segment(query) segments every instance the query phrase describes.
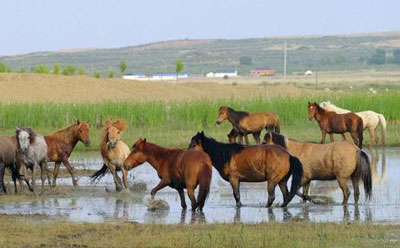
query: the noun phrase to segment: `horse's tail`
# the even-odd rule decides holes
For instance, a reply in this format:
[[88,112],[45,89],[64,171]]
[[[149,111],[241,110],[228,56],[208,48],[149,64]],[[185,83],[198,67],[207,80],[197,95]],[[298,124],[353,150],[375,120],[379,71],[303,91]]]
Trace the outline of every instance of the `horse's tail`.
[[360,119],[361,120],[358,124],[357,126],[358,142],[359,140],[358,144],[359,142],[358,146],[361,150],[362,149],[363,137],[363,123],[361,117]]
[[212,167],[211,165],[207,163],[208,164],[203,164],[203,168],[201,170],[199,174],[199,188],[197,200],[198,204],[197,205],[201,212],[203,208],[207,197],[209,193],[212,175]]
[[382,142],[383,146],[385,144],[386,128],[386,121],[385,117],[381,114],[377,114],[380,122],[379,122],[381,126],[382,136]]
[[290,161],[289,159],[290,165],[290,172],[292,176],[292,180],[291,187],[289,195],[289,197],[286,202],[283,203],[283,207],[285,207],[293,198],[296,194],[301,185],[301,181],[303,174],[303,168],[302,164],[298,158],[293,156],[290,156]]
[[96,181],[94,180],[100,180],[103,176],[104,178],[105,174],[109,172],[109,169],[104,163],[100,170],[96,171],[93,175],[90,176],[92,182]]
[[362,179],[364,184],[364,189],[366,197],[367,201],[368,200],[372,197],[372,175],[370,163],[369,159],[367,155],[364,151],[360,150],[358,151],[357,152],[357,162],[356,167],[355,176]]

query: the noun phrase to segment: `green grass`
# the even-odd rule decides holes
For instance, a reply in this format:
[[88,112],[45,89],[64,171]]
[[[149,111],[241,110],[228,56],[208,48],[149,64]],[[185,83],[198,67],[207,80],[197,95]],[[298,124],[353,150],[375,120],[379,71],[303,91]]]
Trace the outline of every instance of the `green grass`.
[[[97,116],[101,116],[103,122],[108,117],[125,119],[128,125],[124,138],[130,144],[140,136],[145,137],[161,145],[185,147],[196,131],[204,130],[207,134],[220,140],[226,141],[226,134],[230,132],[231,125],[226,121],[222,126],[215,126],[218,109],[221,105],[228,105],[237,110],[245,110],[250,112],[263,111],[273,111],[280,116],[282,124],[282,132],[288,136],[300,139],[318,141],[320,137],[320,132],[316,122],[308,120],[307,101],[315,101],[330,100],[339,106],[345,107],[354,111],[371,110],[384,114],[388,122],[387,144],[394,145],[400,144],[399,139],[400,112],[396,106],[400,106],[400,99],[397,93],[386,93],[374,94],[353,93],[340,95],[336,94],[326,94],[311,96],[244,99],[216,100],[177,101],[163,102],[110,102],[86,104],[34,103],[0,103],[0,126],[2,134],[10,134],[14,132],[14,128],[21,125],[35,128],[39,132],[44,134],[69,125],[77,119],[92,122],[91,135],[95,150],[100,138],[100,130],[94,128]],[[366,142],[369,135],[365,132]]]

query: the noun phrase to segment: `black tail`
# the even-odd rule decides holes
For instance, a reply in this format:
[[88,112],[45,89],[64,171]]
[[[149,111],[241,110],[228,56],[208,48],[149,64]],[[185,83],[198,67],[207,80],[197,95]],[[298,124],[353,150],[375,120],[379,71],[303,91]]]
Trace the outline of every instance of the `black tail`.
[[368,200],[372,197],[372,175],[370,163],[369,159],[366,153],[360,150],[358,151],[357,152],[357,163],[356,172],[355,170],[356,176],[357,176],[363,180],[364,185],[364,189],[367,201]]
[[301,181],[303,174],[303,169],[302,164],[298,158],[293,156],[290,156],[290,172],[288,173],[291,173],[292,177],[291,189],[290,190],[289,197],[286,202],[283,203],[283,207],[287,205],[293,198],[295,196],[301,185]]
[[18,179],[21,179],[21,176],[17,168],[17,165],[15,163],[10,167],[12,168],[9,168],[11,172],[12,179],[14,182]]
[[212,166],[210,165],[204,164],[199,176],[199,188],[197,200],[199,210],[202,211],[203,208],[207,197],[209,193],[211,180],[212,176]]
[[109,169],[104,163],[100,170],[96,171],[92,176],[90,176],[92,182],[96,181],[94,180],[99,180],[103,177],[109,172]]
[[358,146],[361,150],[362,149],[363,137],[363,123],[362,121],[358,123],[357,130],[358,138],[359,142]]

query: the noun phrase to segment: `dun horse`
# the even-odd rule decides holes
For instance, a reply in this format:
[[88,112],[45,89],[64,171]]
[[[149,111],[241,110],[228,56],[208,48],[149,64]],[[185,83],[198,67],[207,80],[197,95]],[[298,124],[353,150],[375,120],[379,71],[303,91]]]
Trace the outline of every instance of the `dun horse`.
[[[286,150],[279,146],[275,145],[262,145],[246,147],[240,144],[228,144],[220,143],[211,138],[206,137],[203,131],[192,137],[189,147],[205,151],[210,157],[214,166],[218,171],[223,179],[231,183],[237,207],[241,207],[240,194],[240,182],[260,182],[267,181],[268,193],[268,200],[267,207],[271,206],[275,198],[275,188],[278,183],[284,198],[283,207],[285,207],[292,199],[296,193],[300,185],[300,181],[303,173],[302,164],[296,157],[290,155]],[[292,174],[293,178],[290,193],[287,188],[287,181]]]
[[322,108],[316,103],[310,103],[309,101],[308,106],[309,118],[311,121],[314,117],[319,124],[322,134],[321,143],[325,143],[325,139],[327,132],[330,136],[331,142],[335,141],[333,135],[335,133],[342,134],[343,138],[345,138],[344,135],[345,132],[349,132],[355,144],[361,149],[363,140],[363,122],[360,117],[353,113],[341,114],[337,114],[334,112],[327,111]]
[[[126,128],[126,123],[122,120],[117,120],[113,121],[109,120],[106,120],[105,127],[103,131],[102,140],[100,145],[101,153],[103,160],[103,164],[102,168],[91,176],[93,181],[102,177],[110,170],[113,176],[117,191],[121,191],[123,187],[127,188],[127,171],[123,164],[130,152],[129,148],[121,139],[122,133]],[[123,186],[121,180],[116,172],[122,170],[123,178]]]
[[85,122],[77,121],[76,123],[64,129],[49,134],[44,137],[46,141],[48,147],[48,151],[47,153],[49,162],[55,162],[53,174],[53,186],[56,186],[56,180],[58,176],[59,170],[61,163],[63,163],[71,175],[73,184],[75,186],[77,186],[77,180],[74,175],[73,167],[70,163],[68,159],[79,140],[86,145],[84,146],[89,146],[90,144],[89,132],[90,124]]
[[[43,136],[36,134],[31,128],[19,127],[16,129],[17,147],[17,151],[16,156],[18,165],[22,167],[17,169],[23,169],[24,172],[23,175],[24,180],[31,191],[34,192],[36,183],[35,174],[36,169],[39,167],[41,168],[42,191],[44,189],[45,173],[46,173],[48,179],[49,185],[51,185],[50,178],[47,166],[47,152],[48,150],[46,142]],[[29,179],[27,175],[28,169],[32,170],[31,184],[29,183]]]
[[225,106],[220,106],[219,112],[216,124],[221,124],[224,120],[228,120],[232,124],[233,128],[236,132],[239,137],[239,143],[243,143],[243,136],[245,136],[246,144],[249,145],[247,134],[252,134],[257,144],[260,144],[260,136],[261,132],[264,128],[268,131],[273,131],[280,132],[280,123],[279,118],[276,114],[268,112],[252,113],[241,111],[236,111],[229,107]]
[[[157,186],[151,190],[151,195],[153,199],[155,195],[160,189],[168,186],[177,190],[181,200],[181,207],[186,210],[186,206],[183,188],[187,188],[188,195],[191,201],[192,211],[197,209],[202,210],[209,192],[212,174],[212,168],[211,161],[208,155],[201,151],[194,150],[170,149],[164,148],[152,143],[146,142],[146,139],[139,139],[134,145],[130,154],[123,164],[130,169],[135,167],[148,161],[156,171],[161,180]],[[197,202],[193,192],[199,184],[199,190],[197,198]]]
[[271,144],[276,144],[285,148],[293,155],[299,158],[303,165],[303,176],[301,182],[301,186],[303,186],[303,199],[304,201],[309,199],[308,193],[311,180],[337,180],[343,192],[343,205],[347,204],[348,198],[350,193],[346,182],[351,178],[354,190],[354,200],[357,205],[359,198],[359,179],[363,180],[365,193],[368,200],[372,194],[372,182],[370,162],[367,155],[356,146],[346,141],[340,141],[327,144],[318,144],[307,142],[302,142],[289,139],[275,132],[268,132],[264,138],[264,143]]
[[5,169],[8,168],[11,172],[13,182],[14,180],[15,193],[17,192],[17,188],[16,181],[19,177],[19,174],[16,168],[16,149],[14,143],[10,137],[0,136],[0,194],[8,192],[4,183],[4,179]]
[[[359,116],[362,119],[363,123],[364,130],[368,129],[370,137],[371,143],[372,144],[377,144],[378,142],[378,138],[375,134],[376,129],[379,124],[381,126],[382,136],[381,140],[383,145],[385,144],[386,126],[386,121],[385,117],[381,114],[377,113],[373,111],[362,111],[360,112],[356,112],[355,114]],[[328,101],[329,102],[321,102],[320,105],[323,108],[328,111],[332,111],[338,114],[341,114],[350,113],[351,111],[337,107],[332,103]]]

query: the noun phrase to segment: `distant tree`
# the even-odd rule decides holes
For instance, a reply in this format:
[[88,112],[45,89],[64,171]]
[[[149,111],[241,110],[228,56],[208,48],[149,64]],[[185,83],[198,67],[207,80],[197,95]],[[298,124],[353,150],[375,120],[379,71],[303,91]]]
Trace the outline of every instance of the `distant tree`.
[[93,76],[96,78],[100,78],[101,77],[100,72],[96,70],[96,72],[95,70]]
[[114,72],[111,68],[108,73],[108,78],[114,78]]
[[230,78],[229,77],[228,75],[224,75],[223,78],[224,79],[226,80]]
[[253,65],[252,58],[248,56],[243,56],[239,58],[239,61],[240,65]]
[[393,51],[393,57],[390,62],[394,64],[400,64],[400,49],[397,49]]
[[56,63],[53,67],[53,72],[52,70],[53,74],[59,74],[60,72],[60,66],[57,64]]
[[25,68],[23,67],[21,67],[18,72],[21,73],[25,73]]
[[375,54],[371,56],[368,60],[368,63],[371,64],[377,64],[375,65],[384,64],[386,61],[386,53],[384,49],[380,49],[378,48],[375,53]]
[[86,69],[83,67],[79,67],[78,70],[78,74],[81,75],[86,75]]
[[2,63],[0,63],[0,73],[6,73],[11,72],[11,71],[10,67],[6,64]]
[[123,60],[121,60],[119,66],[121,72],[123,76],[127,68],[126,62]]
[[178,79],[178,74],[184,69],[184,65],[182,61],[183,60],[177,59],[176,62],[176,70],[175,68],[176,76],[177,81]]
[[64,67],[62,73],[62,74],[67,76],[74,75],[76,71],[76,67],[72,65],[68,65]]
[[39,64],[40,65],[36,65],[34,68],[34,73],[47,74],[49,73],[49,67],[47,65]]

